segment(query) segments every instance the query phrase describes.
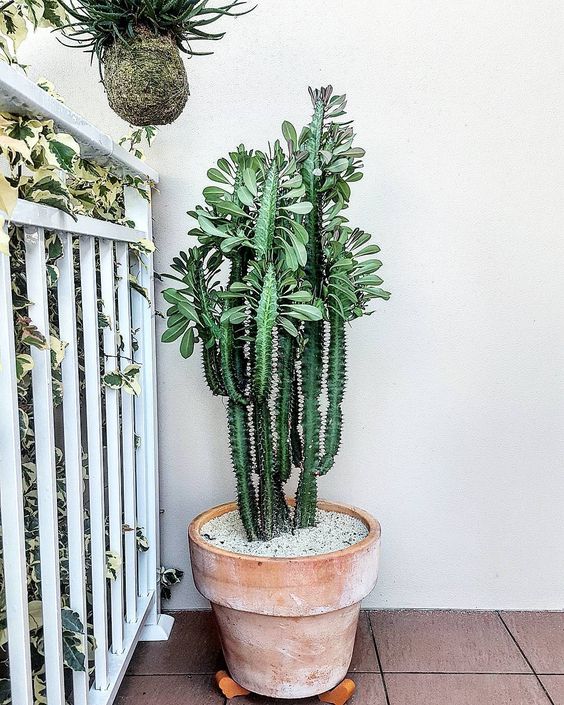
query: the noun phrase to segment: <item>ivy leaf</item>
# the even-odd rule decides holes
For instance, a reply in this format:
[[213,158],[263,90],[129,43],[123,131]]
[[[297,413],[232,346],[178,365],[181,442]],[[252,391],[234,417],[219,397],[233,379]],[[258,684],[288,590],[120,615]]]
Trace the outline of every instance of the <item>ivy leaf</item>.
[[123,381],[123,390],[127,393],[137,396],[141,393],[141,389],[139,381],[139,377],[141,368],[141,364],[133,363],[127,366],[126,366],[121,374]]
[[73,631],[63,630],[62,635],[63,657],[64,662],[67,667],[74,671],[85,671],[85,655],[82,649],[81,641]]
[[83,625],[78,614],[72,610],[68,608],[62,608],[61,613],[62,625],[63,629],[73,632],[83,633]]
[[76,141],[70,135],[62,134],[56,134],[48,140],[48,148],[55,157],[60,167],[66,171],[70,172],[72,171],[74,159],[80,154],[80,148]]
[[150,546],[147,537],[143,534],[142,527],[136,527],[136,541],[137,549],[141,552],[145,552],[149,550]]
[[129,243],[129,249],[140,253],[146,254],[150,254],[154,252],[156,248],[153,242],[145,238],[142,238],[137,241]]
[[132,289],[134,290],[142,296],[149,302],[149,297],[148,290],[140,284],[137,279],[133,274],[129,274],[128,277],[129,283]]
[[26,345],[32,346],[42,350],[48,349],[48,344],[45,337],[32,322],[29,318],[21,316],[18,317],[18,322],[21,326],[21,342]]
[[4,224],[5,220],[1,214],[0,216],[0,254],[4,255],[9,256],[9,237],[7,233],[4,229]]
[[105,577],[108,579],[115,580],[117,577],[117,573],[121,566],[122,562],[119,556],[114,552],[110,551],[106,551],[106,560]]
[[53,261],[55,261],[64,255],[64,250],[62,242],[60,237],[54,232],[47,240],[48,244],[48,258]]
[[102,378],[103,384],[111,389],[118,390],[123,386],[123,381],[121,373],[117,370],[106,373]]
[[22,381],[29,371],[33,370],[34,363],[31,355],[27,354],[18,354],[16,357],[16,377],[18,383]]
[[4,678],[0,678],[0,705],[9,705],[12,703],[10,682],[9,679]]
[[58,28],[63,26],[67,21],[67,16],[64,9],[58,0],[43,0],[44,9],[42,18],[39,24],[40,27],[53,27]]
[[52,390],[53,404],[55,407],[60,405],[63,400],[63,385],[61,380],[53,376],[52,381]]
[[18,190],[8,182],[5,176],[0,172],[0,210],[4,211],[8,215],[10,215],[15,207],[18,196]]
[[34,600],[28,603],[28,607],[29,625],[30,631],[36,631],[42,627],[43,623],[42,604],[41,600]]

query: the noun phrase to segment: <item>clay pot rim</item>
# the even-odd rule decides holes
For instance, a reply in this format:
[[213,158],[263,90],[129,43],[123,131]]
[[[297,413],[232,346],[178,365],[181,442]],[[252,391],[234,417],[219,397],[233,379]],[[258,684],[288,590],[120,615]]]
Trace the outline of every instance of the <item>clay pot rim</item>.
[[299,563],[310,563],[322,560],[328,560],[362,551],[371,545],[379,541],[381,536],[381,527],[379,523],[371,514],[355,506],[323,500],[319,500],[317,505],[320,509],[348,514],[354,516],[363,522],[368,530],[368,535],[360,541],[352,545],[336,551],[303,556],[282,557],[242,554],[217,547],[207,542],[201,537],[200,530],[203,524],[216,517],[237,509],[237,502],[228,502],[203,511],[190,522],[188,529],[189,539],[203,550],[228,558],[235,558],[241,561],[256,563],[280,563],[284,562]]

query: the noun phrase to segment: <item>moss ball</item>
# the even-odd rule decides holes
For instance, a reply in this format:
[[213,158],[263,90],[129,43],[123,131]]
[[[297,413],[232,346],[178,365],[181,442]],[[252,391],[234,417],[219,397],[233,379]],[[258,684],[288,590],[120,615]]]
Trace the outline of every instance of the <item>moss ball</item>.
[[139,32],[134,39],[127,41],[116,41],[104,54],[104,83],[110,106],[120,117],[135,126],[162,125],[171,123],[182,113],[189,95],[189,89],[185,67],[175,42],[167,36],[153,35],[147,32]]

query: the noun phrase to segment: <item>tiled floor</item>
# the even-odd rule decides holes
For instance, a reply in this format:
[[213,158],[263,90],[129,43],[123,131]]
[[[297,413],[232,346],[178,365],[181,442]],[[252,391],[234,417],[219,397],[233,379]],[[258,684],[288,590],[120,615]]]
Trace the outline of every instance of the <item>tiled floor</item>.
[[[362,612],[350,674],[358,686],[350,705],[564,705],[564,613],[419,611],[418,610]],[[254,696],[226,701],[214,686],[213,675],[223,664],[220,647],[210,612],[182,612],[174,614],[176,622],[169,642],[139,644],[117,699],[117,705],[289,705],[292,701],[276,701]],[[296,701],[300,705],[314,705],[318,699]]]

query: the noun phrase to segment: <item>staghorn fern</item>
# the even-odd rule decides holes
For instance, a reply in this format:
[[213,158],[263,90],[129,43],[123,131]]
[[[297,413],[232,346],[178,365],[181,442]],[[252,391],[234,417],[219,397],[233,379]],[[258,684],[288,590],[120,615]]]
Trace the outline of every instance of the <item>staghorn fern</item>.
[[228,398],[227,411],[232,460],[236,477],[239,512],[249,539],[266,540],[293,527],[283,487],[295,467],[300,472],[293,523],[296,528],[315,524],[318,478],[330,470],[340,446],[346,370],[346,323],[366,314],[370,300],[390,298],[376,272],[382,263],[371,256],[380,250],[363,230],[350,228],[344,213],[350,198],[350,184],[361,178],[363,150],[353,146],[354,134],[350,123],[340,123],[346,101],[329,87],[310,92],[314,109],[311,122],[300,134],[286,121],[282,128],[287,150],[277,141],[269,152],[249,151],[242,145],[207,172],[214,185],[204,188],[205,203],[189,213],[198,223],[189,233],[199,244],[172,260],[176,275],[167,275],[179,285],[163,292],[169,307],[164,342],[179,340],[182,357],[190,357],[196,341],[202,344],[205,377],[213,393]]

